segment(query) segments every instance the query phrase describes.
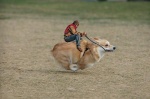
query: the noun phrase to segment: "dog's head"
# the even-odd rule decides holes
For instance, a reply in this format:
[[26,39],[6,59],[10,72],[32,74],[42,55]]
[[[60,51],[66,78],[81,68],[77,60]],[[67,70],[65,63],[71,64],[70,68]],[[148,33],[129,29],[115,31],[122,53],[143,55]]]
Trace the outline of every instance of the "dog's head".
[[[104,39],[94,38],[94,41],[103,47],[103,48],[101,48],[103,50],[105,49],[105,51],[110,52],[114,51],[116,49],[116,47],[110,44],[110,42]],[[105,48],[103,49],[103,48]]]

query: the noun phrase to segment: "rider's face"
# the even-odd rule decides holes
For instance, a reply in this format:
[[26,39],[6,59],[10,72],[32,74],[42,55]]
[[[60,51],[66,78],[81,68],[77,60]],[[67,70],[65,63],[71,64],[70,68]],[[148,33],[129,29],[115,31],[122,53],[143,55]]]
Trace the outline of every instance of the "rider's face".
[[80,24],[76,24],[77,28],[79,25]]

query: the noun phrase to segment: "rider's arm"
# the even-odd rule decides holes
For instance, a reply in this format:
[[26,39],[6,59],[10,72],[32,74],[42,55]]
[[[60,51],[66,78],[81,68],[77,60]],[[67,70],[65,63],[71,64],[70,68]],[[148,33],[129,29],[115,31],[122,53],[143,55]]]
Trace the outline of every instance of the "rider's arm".
[[85,36],[87,34],[84,32],[82,33],[75,30],[73,26],[70,26],[70,29],[71,33],[76,34],[78,33],[79,34],[82,36]]
[[76,34],[78,33],[73,26],[70,26],[70,29],[71,33]]

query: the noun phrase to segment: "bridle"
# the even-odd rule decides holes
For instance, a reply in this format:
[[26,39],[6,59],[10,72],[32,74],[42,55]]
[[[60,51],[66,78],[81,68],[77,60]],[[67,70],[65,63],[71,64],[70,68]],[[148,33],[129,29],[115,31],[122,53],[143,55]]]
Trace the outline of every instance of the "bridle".
[[86,35],[84,36],[93,43],[99,46],[105,50],[103,51],[106,51],[104,47],[100,45],[96,42],[92,40]]

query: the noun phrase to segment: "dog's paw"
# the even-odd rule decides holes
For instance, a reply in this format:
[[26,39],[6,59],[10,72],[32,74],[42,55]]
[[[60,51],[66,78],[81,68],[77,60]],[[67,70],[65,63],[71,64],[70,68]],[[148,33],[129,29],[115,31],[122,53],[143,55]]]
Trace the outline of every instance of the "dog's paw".
[[77,71],[79,69],[77,64],[72,64],[69,66],[72,71]]

